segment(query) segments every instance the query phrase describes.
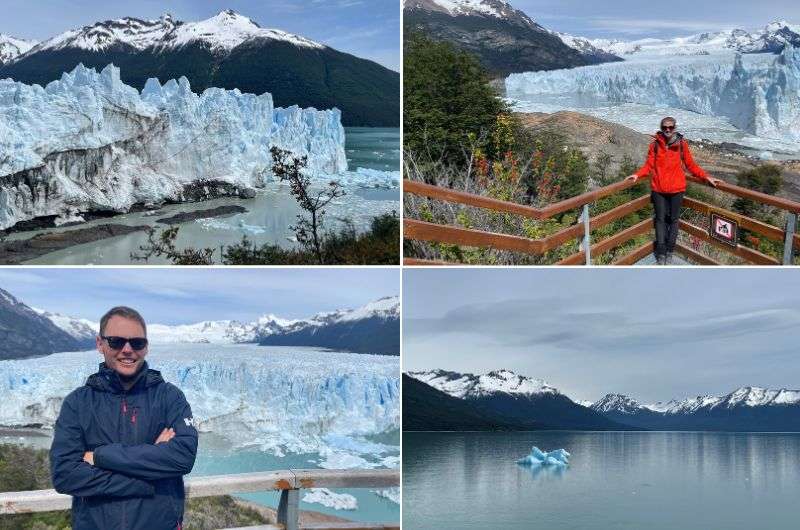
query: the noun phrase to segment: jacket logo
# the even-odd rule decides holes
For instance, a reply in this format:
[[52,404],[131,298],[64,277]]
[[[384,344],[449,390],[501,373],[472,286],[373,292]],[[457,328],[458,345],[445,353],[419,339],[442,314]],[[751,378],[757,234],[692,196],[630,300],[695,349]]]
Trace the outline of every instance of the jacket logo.
[[193,417],[187,417],[189,418],[184,418],[184,421],[187,427],[194,427],[194,421]]

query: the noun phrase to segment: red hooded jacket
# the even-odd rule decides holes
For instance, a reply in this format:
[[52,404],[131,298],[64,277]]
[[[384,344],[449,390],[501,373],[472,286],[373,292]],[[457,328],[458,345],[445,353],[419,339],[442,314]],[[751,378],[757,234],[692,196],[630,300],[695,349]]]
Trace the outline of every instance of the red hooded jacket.
[[660,132],[655,135],[654,141],[650,145],[646,162],[636,173],[639,178],[652,175],[651,184],[652,191],[663,193],[678,193],[686,191],[686,178],[683,167],[684,163],[691,174],[697,178],[708,180],[709,176],[693,159],[689,146],[683,136],[676,132],[677,140],[668,147],[664,135]]

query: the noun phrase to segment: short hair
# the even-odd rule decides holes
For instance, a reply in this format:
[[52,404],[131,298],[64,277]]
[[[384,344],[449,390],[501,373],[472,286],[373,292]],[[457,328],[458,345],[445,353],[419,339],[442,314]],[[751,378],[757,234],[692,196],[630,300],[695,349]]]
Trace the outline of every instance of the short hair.
[[101,336],[104,335],[105,329],[110,319],[115,316],[119,316],[131,320],[138,322],[142,327],[146,337],[147,333],[146,323],[139,312],[129,307],[123,306],[118,306],[112,308],[103,315],[100,322],[99,332]]
[[665,117],[661,120],[660,124],[662,127],[665,123],[666,122],[672,122],[672,123],[677,125],[677,121],[674,117],[668,116],[666,117]]

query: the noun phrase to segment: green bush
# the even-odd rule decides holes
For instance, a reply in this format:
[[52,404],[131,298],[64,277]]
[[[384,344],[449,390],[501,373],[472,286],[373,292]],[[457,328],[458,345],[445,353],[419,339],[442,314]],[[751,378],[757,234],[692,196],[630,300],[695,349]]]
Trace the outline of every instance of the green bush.
[[407,40],[404,51],[404,145],[406,149],[418,154],[427,153],[432,159],[440,159],[463,166],[469,158],[470,149],[463,149],[467,144],[475,144],[470,147],[487,148],[497,115],[508,112],[507,106],[489,84],[488,75],[475,57],[468,53],[458,50],[450,43],[433,41],[420,34],[414,34]]

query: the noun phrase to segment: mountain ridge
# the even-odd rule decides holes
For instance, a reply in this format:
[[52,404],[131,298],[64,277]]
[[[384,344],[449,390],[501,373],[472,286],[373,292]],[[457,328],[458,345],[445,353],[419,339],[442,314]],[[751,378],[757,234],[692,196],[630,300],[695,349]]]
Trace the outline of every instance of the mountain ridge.
[[112,63],[121,69],[123,82],[141,91],[150,77],[163,81],[186,77],[197,94],[214,87],[257,94],[271,93],[276,106],[287,107],[294,105],[319,109],[337,108],[342,111],[342,123],[347,126],[399,126],[400,74],[373,62],[345,53],[298,35],[275,29],[265,29],[244,15],[228,10],[200,22],[182,22],[165,15],[155,21],[128,17],[100,22],[66,31],[37,45],[0,67],[0,79],[7,77],[23,83],[45,85],[81,64],[89,68],[100,69]]

